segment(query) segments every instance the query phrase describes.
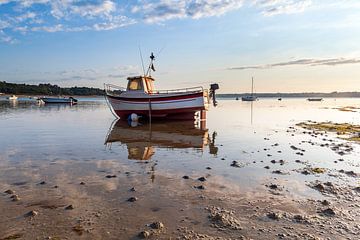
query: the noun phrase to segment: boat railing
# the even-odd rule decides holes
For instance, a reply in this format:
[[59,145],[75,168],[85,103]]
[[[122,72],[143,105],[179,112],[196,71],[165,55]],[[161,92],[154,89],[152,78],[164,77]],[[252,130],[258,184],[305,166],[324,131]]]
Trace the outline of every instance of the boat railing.
[[105,92],[108,95],[119,95],[123,92],[126,91],[126,88],[111,84],[104,84]]
[[[200,87],[194,87],[177,89],[165,90],[155,90],[150,92],[151,95],[160,94],[167,94],[186,93],[192,92],[196,93],[205,91],[204,90],[203,87],[199,86]],[[104,84],[106,94],[109,95],[119,95],[123,92],[127,91],[127,89],[126,88],[111,84]]]
[[167,90],[156,90],[151,92],[151,94],[169,94],[180,93],[195,92],[193,93],[198,92],[203,92],[203,87],[192,87],[190,88],[175,89]]

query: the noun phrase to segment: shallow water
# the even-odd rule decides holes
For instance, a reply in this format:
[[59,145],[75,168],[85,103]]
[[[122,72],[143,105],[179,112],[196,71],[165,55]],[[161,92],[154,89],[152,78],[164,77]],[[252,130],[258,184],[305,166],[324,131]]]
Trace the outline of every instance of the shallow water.
[[[154,164],[149,182],[156,185],[156,174],[166,175],[175,180],[184,175],[195,177],[208,175],[208,181],[220,185],[219,191],[236,192],[257,192],[265,189],[265,185],[273,182],[282,183],[291,193],[300,197],[316,196],[320,194],[306,185],[315,180],[333,180],[356,184],[355,179],[338,173],[342,169],[360,172],[360,146],[355,143],[347,143],[353,147],[352,153],[341,156],[328,148],[319,146],[326,139],[331,139],[338,143],[345,142],[333,134],[314,137],[302,133],[302,129],[295,127],[296,123],[308,120],[360,124],[359,109],[354,112],[344,112],[334,108],[349,106],[360,107],[360,99],[326,99],[322,102],[308,102],[304,99],[284,99],[280,101],[273,99],[264,99],[251,103],[220,98],[218,107],[211,109],[207,117],[206,128],[199,123],[156,122],[132,128],[122,121],[116,123],[103,98],[83,98],[76,106],[60,105],[37,105],[35,101],[20,101],[16,102],[0,101],[0,165],[5,169],[21,168],[25,173],[16,176],[3,172],[0,178],[3,186],[23,181],[31,181],[28,176],[34,169],[42,176],[41,170],[60,163],[58,168],[53,166],[46,174],[47,178],[54,177],[66,171],[68,176],[81,176],[89,172],[111,172],[112,167],[107,165],[109,161],[130,171],[148,173],[142,163]],[[327,174],[304,175],[298,172],[306,166],[326,168]],[[303,156],[296,154],[291,145],[304,149]],[[285,160],[284,164],[271,164],[271,160]],[[273,170],[282,170],[285,175],[273,174]],[[231,167],[232,161],[237,161],[241,167]],[[310,145],[309,140],[318,144]]]

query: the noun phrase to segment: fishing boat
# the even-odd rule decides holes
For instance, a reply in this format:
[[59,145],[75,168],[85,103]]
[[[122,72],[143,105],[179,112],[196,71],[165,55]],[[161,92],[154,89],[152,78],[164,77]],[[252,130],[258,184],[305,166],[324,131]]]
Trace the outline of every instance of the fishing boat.
[[242,97],[242,101],[256,101],[258,99],[254,94],[254,81],[252,77],[252,84],[251,95],[245,96]]
[[215,92],[219,87],[218,84],[210,84],[210,90],[205,89],[202,87],[195,87],[179,89],[165,90],[157,90],[154,86],[155,79],[151,76],[151,72],[155,71],[154,64],[155,57],[152,53],[149,60],[151,60],[146,74],[140,76],[128,77],[127,80],[127,88],[125,88],[110,84],[104,84],[107,102],[114,115],[122,119],[126,120],[132,113],[142,117],[151,119],[152,118],[172,119],[183,120],[194,120],[196,112],[201,112],[201,118],[206,118],[206,112],[209,108],[211,98],[213,99],[213,103],[216,107]]
[[13,100],[13,101],[18,99],[19,98],[15,95],[12,95],[6,98],[9,100]]
[[308,98],[307,100],[312,102],[315,101],[323,101],[323,98]]
[[78,100],[72,97],[65,98],[55,97],[43,97],[39,99],[46,104],[76,104]]

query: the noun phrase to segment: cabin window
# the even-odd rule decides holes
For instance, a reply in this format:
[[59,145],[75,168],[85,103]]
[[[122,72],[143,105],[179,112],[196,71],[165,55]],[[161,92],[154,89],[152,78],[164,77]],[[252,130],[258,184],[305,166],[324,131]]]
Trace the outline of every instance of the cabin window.
[[128,90],[132,91],[137,90],[141,90],[143,89],[142,84],[142,83],[141,79],[135,79],[130,81],[128,86]]

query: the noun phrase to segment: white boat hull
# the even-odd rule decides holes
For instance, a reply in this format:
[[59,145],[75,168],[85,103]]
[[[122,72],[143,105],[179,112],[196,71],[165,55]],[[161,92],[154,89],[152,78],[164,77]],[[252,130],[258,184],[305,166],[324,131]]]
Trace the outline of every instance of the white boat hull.
[[106,96],[114,112],[121,118],[127,118],[127,116],[133,113],[147,117],[162,118],[187,119],[190,118],[194,119],[194,113],[198,111],[208,110],[209,105],[209,101],[207,96],[207,92],[202,91],[200,92],[194,92],[178,94],[146,94],[141,97],[130,97],[114,96],[108,95]]

